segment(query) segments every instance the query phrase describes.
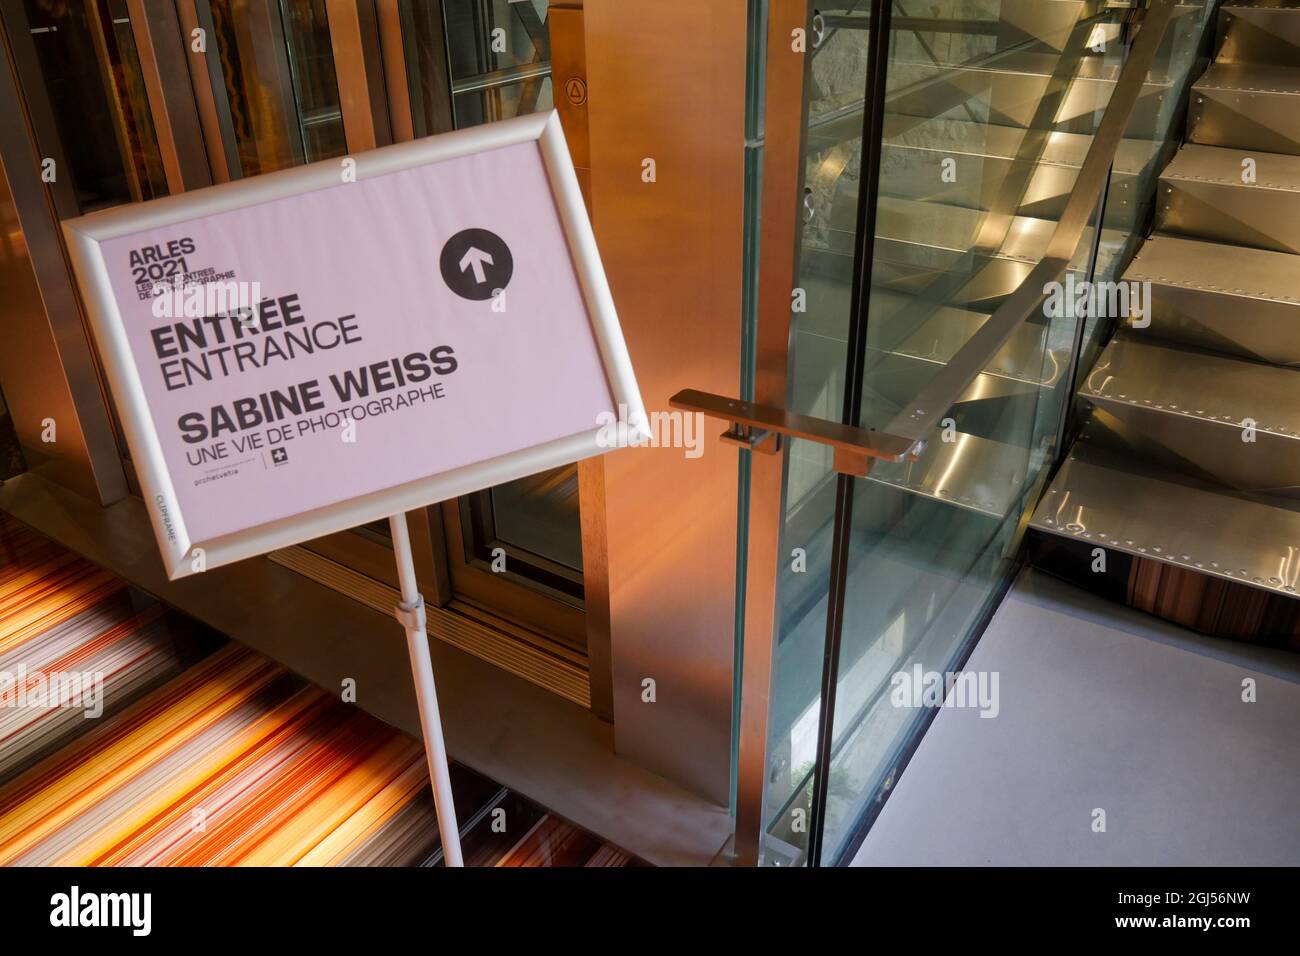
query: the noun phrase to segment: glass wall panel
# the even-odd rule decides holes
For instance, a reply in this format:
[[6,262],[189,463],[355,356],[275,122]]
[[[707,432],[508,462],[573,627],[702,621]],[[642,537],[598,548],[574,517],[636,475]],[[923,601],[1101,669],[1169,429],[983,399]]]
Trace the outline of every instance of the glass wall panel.
[[[945,365],[1041,258],[1104,108],[1122,59],[1115,17],[1104,2],[1036,5],[1009,0],[915,4],[898,0],[892,6],[881,162],[866,330],[861,425],[882,428]],[[822,862],[832,862],[867,804],[887,788],[897,756],[921,719],[920,712],[891,705],[891,678],[917,664],[944,671],[959,657],[987,602],[996,594],[1012,559],[1020,518],[1053,454],[1075,324],[1069,316],[1030,323],[963,395],[918,462],[874,466],[870,478],[856,480],[832,739]],[[838,421],[844,409],[862,153],[863,101],[871,24],[858,3],[820,10],[815,23],[806,172],[806,222],[801,240],[799,286],[807,292],[807,312],[795,315],[794,410]],[[809,826],[795,825],[810,808],[818,739],[836,477],[828,448],[796,441],[790,455],[784,552],[804,548],[807,565],[785,568],[771,727],[768,807],[771,835],[806,849]]]
[[[808,125],[805,141],[803,226],[800,233],[791,343],[791,410],[835,421],[843,414],[858,186],[862,154],[863,94],[866,79],[869,17],[866,3],[847,3],[821,7],[809,30],[810,66]],[[824,644],[836,482],[827,447],[794,439],[788,451],[782,554],[778,580],[779,617],[770,706],[766,803],[770,837],[804,851],[807,847],[812,773],[816,751],[822,649]]]
[[[1119,279],[1138,249],[1153,217],[1158,178],[1181,142],[1190,85],[1202,71],[1201,65],[1208,57],[1216,5],[1208,0],[1192,0],[1178,4],[1165,36],[1150,81],[1161,93],[1160,108],[1137,113],[1129,124],[1112,173],[1104,211],[1104,229],[1097,260],[1096,277],[1100,282]],[[1115,324],[1090,315],[1086,320],[1075,386],[1093,367]]]
[[[944,366],[1042,259],[1124,60],[1115,16],[1103,2],[1077,4],[1063,20],[1058,5],[989,1],[972,21],[962,5],[952,5],[950,22],[914,21],[896,6],[886,94],[886,126],[867,329],[861,425],[884,428]],[[958,667],[975,629],[1012,571],[1020,524],[1054,457],[1075,324],[1071,314],[1031,319],[957,401],[917,462],[878,465],[855,485],[823,831],[822,862],[833,862],[858,822],[890,787],[903,751],[932,713],[900,692]],[[1086,236],[1070,269],[1082,278],[1092,249]]]
[[[863,92],[870,27],[861,3],[817,12],[798,286],[806,293],[807,311],[794,315],[793,402],[796,411],[842,421],[851,363],[862,361],[861,426],[884,429],[939,374],[1043,258],[1122,69],[1133,26],[1127,9],[1101,0],[1054,4],[1027,0],[893,0],[874,231],[865,248],[872,261],[860,355],[849,355],[862,160]],[[770,722],[768,834],[804,850],[820,826],[822,864],[835,863],[871,820],[930,715],[923,688],[954,673],[1015,568],[1021,530],[1057,455],[1079,319],[1066,307],[1031,316],[956,400],[915,462],[874,463],[868,478],[852,478],[851,509],[835,511],[836,475],[826,448],[795,441],[789,457],[784,554],[804,549],[781,577],[781,618]],[[1096,211],[1061,281],[1088,279],[1095,261],[1106,276],[1143,228],[1158,157],[1171,144],[1172,127],[1206,20],[1200,5],[1184,5],[1135,106],[1129,136],[1114,161],[1112,197],[1098,233]],[[821,701],[833,522],[848,515],[842,613],[831,720],[823,726]],[[821,819],[812,820],[817,762],[823,742],[829,755]],[[986,674],[971,704],[994,707]]]

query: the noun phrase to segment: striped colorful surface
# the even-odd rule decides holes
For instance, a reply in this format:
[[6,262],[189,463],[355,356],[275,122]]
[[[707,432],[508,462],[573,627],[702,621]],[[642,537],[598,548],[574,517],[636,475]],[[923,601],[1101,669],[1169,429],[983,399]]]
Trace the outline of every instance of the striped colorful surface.
[[[436,865],[441,861],[436,823],[421,744],[245,648],[224,640],[0,513],[0,715],[0,865],[138,865],[223,866]],[[626,854],[467,769],[455,766],[453,783],[467,864],[491,866],[622,866],[631,863]],[[71,698],[75,706],[51,706],[52,688]]]

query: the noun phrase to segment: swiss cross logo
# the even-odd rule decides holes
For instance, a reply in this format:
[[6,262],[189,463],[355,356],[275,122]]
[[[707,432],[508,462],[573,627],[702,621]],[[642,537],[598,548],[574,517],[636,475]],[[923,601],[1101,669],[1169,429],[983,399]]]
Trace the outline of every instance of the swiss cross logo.
[[287,463],[288,458],[287,453],[287,449],[280,447],[271,449],[271,457],[272,463],[278,465]]

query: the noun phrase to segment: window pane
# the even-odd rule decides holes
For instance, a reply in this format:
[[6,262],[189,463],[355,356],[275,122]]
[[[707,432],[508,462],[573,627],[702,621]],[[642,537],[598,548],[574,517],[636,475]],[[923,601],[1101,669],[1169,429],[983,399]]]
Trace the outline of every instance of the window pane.
[[213,29],[221,61],[224,92],[242,175],[249,176],[345,154],[347,148],[324,0],[210,0]]
[[[26,11],[43,83],[50,100],[64,159],[68,167],[81,213],[167,194],[167,187],[143,83],[125,0],[100,0],[94,3],[51,3],[46,0],[25,0]],[[39,144],[51,152],[55,144]]]

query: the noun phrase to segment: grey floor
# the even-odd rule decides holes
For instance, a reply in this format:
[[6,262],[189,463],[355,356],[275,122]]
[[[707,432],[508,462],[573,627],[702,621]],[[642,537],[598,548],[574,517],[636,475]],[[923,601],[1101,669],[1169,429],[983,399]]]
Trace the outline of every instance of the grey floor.
[[[1090,595],[1032,570],[1019,579],[972,655],[966,670],[997,672],[1000,710],[995,718],[981,718],[977,709],[941,709],[853,862],[860,865],[1300,865],[1300,655],[1200,636]],[[1243,681],[1254,680],[1255,702],[1243,702]],[[1097,810],[1104,811],[1105,832],[1096,832]]]

